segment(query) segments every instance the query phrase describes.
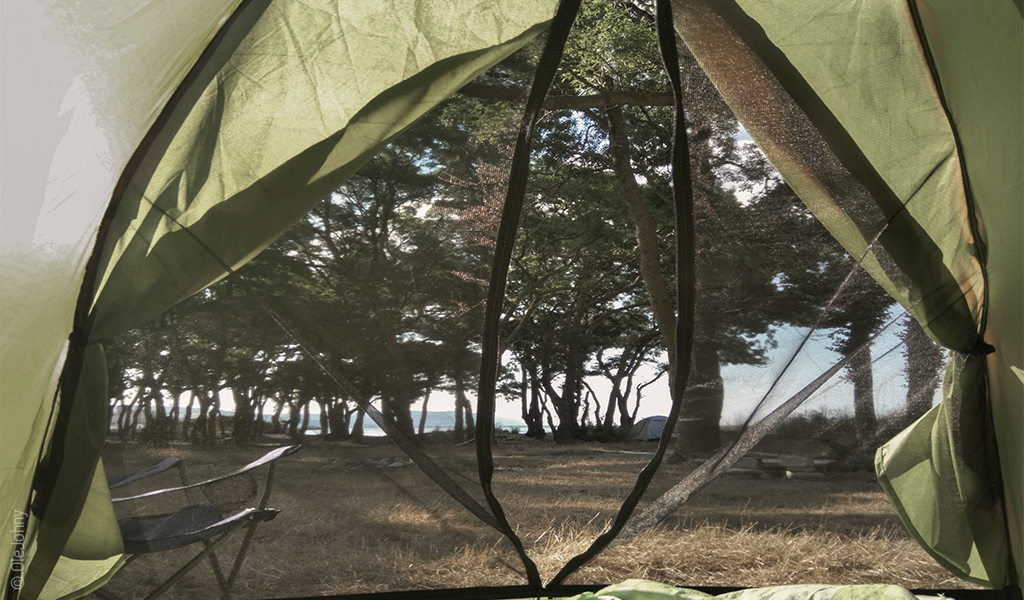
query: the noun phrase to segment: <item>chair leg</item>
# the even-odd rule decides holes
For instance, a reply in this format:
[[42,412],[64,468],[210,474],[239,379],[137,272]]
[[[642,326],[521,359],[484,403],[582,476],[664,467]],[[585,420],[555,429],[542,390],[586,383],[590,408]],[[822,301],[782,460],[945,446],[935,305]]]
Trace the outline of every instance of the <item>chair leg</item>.
[[[259,521],[255,520],[248,525],[248,529],[234,563],[230,574],[227,581],[227,589],[230,590],[233,586],[247,553],[248,548],[255,534]],[[273,486],[277,465],[276,463],[270,463],[262,497],[258,506],[260,510],[266,509]],[[231,600],[226,597],[225,600]]]
[[98,597],[102,600],[124,600],[119,596],[118,596],[112,592],[106,590],[102,588],[95,590],[91,594]]
[[195,556],[187,563],[171,576],[152,592],[146,596],[144,600],[153,600],[165,592],[184,575],[198,564],[202,560],[212,553],[216,546],[217,546],[231,535],[236,528],[232,529],[223,533],[220,537],[213,541],[202,551]]
[[[215,553],[209,553],[210,564],[219,585],[222,591],[223,600],[231,600],[230,595],[231,582],[225,580],[221,567]],[[191,482],[186,466],[183,462],[178,465],[179,475],[184,486],[189,486]],[[191,489],[186,489],[185,493],[190,505],[196,505],[197,501]],[[211,540],[203,540],[203,543],[206,548],[210,548]]]
[[[221,589],[223,600],[231,600],[230,595],[230,591],[231,583],[225,579],[223,572],[216,554],[211,551],[209,555],[209,561],[215,577]],[[214,543],[209,540],[203,540],[204,545],[207,547]]]
[[[215,548],[234,533],[244,523],[239,523],[237,527],[232,527],[213,540],[204,540],[205,548],[166,580],[158,587],[147,595],[144,600],[153,600],[164,593],[193,568],[203,559],[209,557],[211,564],[225,600],[230,600],[230,584],[224,579],[223,572],[214,553]],[[120,597],[107,589],[101,588],[91,592],[102,600],[124,600]],[[141,554],[136,554],[129,556],[124,566],[129,564]],[[246,536],[247,540],[251,537],[251,532],[257,523],[252,521],[248,527],[250,534]]]
[[257,527],[260,522],[254,521],[248,525],[246,534],[242,542],[242,544],[236,557],[230,574],[227,581],[227,589],[230,590],[233,586],[236,580],[246,556],[248,548],[254,536]]

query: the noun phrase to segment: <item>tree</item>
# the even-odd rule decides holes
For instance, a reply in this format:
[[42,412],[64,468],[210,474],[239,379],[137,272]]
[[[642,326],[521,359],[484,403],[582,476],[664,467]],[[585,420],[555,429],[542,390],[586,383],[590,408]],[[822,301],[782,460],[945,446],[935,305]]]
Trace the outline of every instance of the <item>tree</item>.
[[[709,452],[718,446],[723,393],[720,365],[762,363],[773,345],[772,329],[786,322],[803,323],[812,306],[821,306],[821,285],[798,275],[782,286],[788,271],[815,272],[816,251],[790,250],[795,238],[815,238],[807,229],[820,228],[778,178],[761,152],[738,140],[739,125],[687,50],[681,47],[695,200],[698,293],[694,353],[689,386],[683,395],[682,452]],[[636,268],[659,340],[667,353],[670,370],[676,367],[673,226],[673,210],[668,173],[671,116],[665,108],[671,100],[656,49],[651,18],[644,4],[607,1],[585,3],[562,64],[562,77],[543,106],[553,111],[545,118],[534,168],[536,179],[563,181],[552,174],[572,173],[572,179],[611,177],[624,212],[605,213],[620,227],[633,229]],[[509,85],[474,85],[463,92],[481,97],[519,97]],[[571,327],[554,347],[575,348]],[[538,203],[549,202],[550,191],[539,186],[533,192]],[[524,303],[521,292],[512,296],[538,314],[537,295]],[[783,225],[795,228],[782,242],[775,231]],[[532,226],[526,213],[520,236],[528,237]],[[566,395],[552,388],[547,390],[549,398]],[[575,374],[564,382],[575,390]],[[794,289],[808,284],[813,292]]]
[[[415,432],[409,408],[419,395],[415,369],[408,347],[418,341],[416,322],[425,305],[421,282],[429,277],[420,270],[417,251],[422,243],[410,230],[415,204],[432,195],[433,182],[421,176],[414,157],[393,147],[375,157],[336,192],[321,202],[298,228],[289,233],[288,250],[306,269],[307,285],[318,294],[311,305],[300,306],[300,298],[289,299],[293,314],[305,314],[305,330],[320,329],[314,336],[316,349],[338,354],[334,358],[349,363],[345,371],[358,373],[357,378],[371,383],[374,395],[380,399],[382,413],[410,436]],[[324,335],[328,326],[332,335]]]
[[[415,432],[410,406],[435,388],[454,391],[464,428],[472,412],[467,389],[474,386],[484,294],[505,185],[508,146],[519,117],[510,108],[522,96],[532,47],[500,64],[390,144],[247,268],[221,285],[238,279],[289,319],[315,355],[350,384],[345,394],[317,376],[318,364],[303,358],[287,335],[265,333],[266,317],[245,319],[226,312],[215,326],[233,334],[251,329],[262,333],[233,347],[226,339],[196,336],[212,348],[210,364],[219,374],[192,397],[211,404],[225,386],[232,389],[239,405],[234,426],[237,438],[258,434],[264,406],[273,398],[277,414],[290,405],[292,433],[312,402],[320,405],[326,434],[358,435],[362,414],[357,405],[378,400],[385,417],[410,435]],[[532,435],[539,435],[546,407],[557,415],[560,440],[582,436],[592,420],[609,436],[618,410],[618,426],[630,425],[629,393],[640,394],[632,379],[641,367],[668,358],[669,369],[676,368],[673,206],[669,181],[670,99],[645,4],[608,1],[587,3],[537,133],[534,169],[503,307],[501,350],[510,349],[517,393]],[[774,326],[807,321],[808,306],[820,295],[808,275],[833,259],[795,251],[766,232],[778,224],[812,227],[791,192],[777,180],[763,156],[738,140],[739,126],[688,53],[683,52],[697,226],[698,323],[690,385],[682,394],[684,452],[706,452],[718,446],[723,397],[721,365],[762,363],[771,347]],[[609,398],[601,399],[587,389],[588,378],[604,376],[613,384]],[[233,302],[230,290],[209,292],[207,300]]]
[[[771,327],[786,320],[788,312],[804,310],[784,300],[784,290],[774,283],[790,262],[772,263],[762,244],[776,244],[765,232],[767,223],[777,222],[770,202],[758,201],[779,185],[763,155],[737,143],[738,124],[686,49],[682,48],[682,73],[685,78],[698,254],[695,267],[697,283],[696,328],[689,386],[682,398],[684,416],[680,428],[681,452],[710,452],[720,445],[719,427],[724,391],[720,368],[722,364],[756,364],[765,360],[766,350],[771,347]],[[664,243],[671,221],[668,174],[670,115],[663,109],[646,107],[639,103],[585,111],[586,117],[607,135],[607,151],[590,153],[594,163],[613,171],[634,227],[641,273],[653,315],[668,355],[670,369],[676,369],[674,301],[671,284],[672,248]],[[584,23],[565,64],[561,87],[580,95],[601,95],[623,90],[651,93],[667,86],[656,54],[651,18],[640,4],[590,3],[580,16]],[[756,197],[740,201],[736,188]]]
[[942,371],[945,351],[927,335],[916,320],[908,315],[904,320],[903,341],[907,367],[908,381],[904,426],[908,425],[922,416],[932,408],[935,392],[939,382],[938,374]]
[[857,269],[852,275],[844,294],[840,298],[833,322],[846,322],[833,332],[833,348],[845,356],[862,347],[867,346],[856,354],[848,369],[848,378],[852,381],[854,389],[854,416],[858,440],[862,443],[873,441],[877,428],[877,419],[874,406],[874,381],[870,348],[872,338],[885,321],[887,310],[894,302],[863,269]]

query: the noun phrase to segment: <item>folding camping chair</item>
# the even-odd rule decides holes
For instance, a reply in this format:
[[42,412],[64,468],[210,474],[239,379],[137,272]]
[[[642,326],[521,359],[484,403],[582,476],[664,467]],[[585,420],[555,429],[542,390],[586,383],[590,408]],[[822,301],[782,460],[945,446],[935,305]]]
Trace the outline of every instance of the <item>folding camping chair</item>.
[[[274,449],[255,461],[235,471],[196,483],[190,483],[184,459],[172,457],[136,471],[110,478],[107,485],[113,490],[176,468],[181,481],[179,486],[113,499],[115,503],[153,499],[169,494],[182,493],[186,502],[181,508],[169,513],[123,518],[118,521],[127,557],[126,566],[143,554],[156,553],[198,544],[203,546],[194,557],[145,597],[150,600],[162,594],[206,557],[209,561],[224,599],[230,599],[230,590],[235,582],[259,523],[271,520],[281,511],[268,506],[277,460],[298,450],[299,444]],[[226,578],[214,551],[223,541],[241,529],[247,530],[230,571]],[[254,471],[267,465],[262,494],[256,507],[250,506],[260,491]],[[121,600],[114,592],[103,588],[93,593],[105,600]]]

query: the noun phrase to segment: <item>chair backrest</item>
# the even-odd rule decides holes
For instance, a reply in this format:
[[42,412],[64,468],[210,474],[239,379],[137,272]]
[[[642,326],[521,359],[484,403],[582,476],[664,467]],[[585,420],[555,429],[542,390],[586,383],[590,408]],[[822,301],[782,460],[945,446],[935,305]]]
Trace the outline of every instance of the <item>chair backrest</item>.
[[[214,480],[198,487],[205,499],[206,503],[214,507],[222,514],[228,514],[238,510],[245,506],[251,506],[252,501],[257,495],[259,491],[259,486],[256,478],[251,472],[247,471],[222,479]],[[195,504],[196,502],[193,498],[190,503]]]
[[122,487],[143,479],[153,476],[179,466],[185,460],[181,457],[174,457],[166,458],[155,464],[144,468],[127,473],[108,478],[108,485],[109,489],[114,489]]
[[[183,475],[185,482],[180,486],[155,490],[130,496],[111,499],[115,503],[152,497],[174,492],[192,490],[198,488],[206,488],[220,482],[246,474],[265,465],[270,465],[271,471],[268,475],[268,479],[272,481],[272,473],[275,461],[299,450],[301,445],[292,445],[277,448],[268,452],[256,460],[236,470],[195,483],[187,483],[187,474]],[[183,469],[182,459],[175,457],[149,467],[118,477],[137,481],[144,477],[165,471],[174,466]],[[160,470],[156,470],[158,466],[175,459],[177,462]],[[149,472],[149,475],[137,476],[144,471]],[[107,480],[109,486],[111,480]]]

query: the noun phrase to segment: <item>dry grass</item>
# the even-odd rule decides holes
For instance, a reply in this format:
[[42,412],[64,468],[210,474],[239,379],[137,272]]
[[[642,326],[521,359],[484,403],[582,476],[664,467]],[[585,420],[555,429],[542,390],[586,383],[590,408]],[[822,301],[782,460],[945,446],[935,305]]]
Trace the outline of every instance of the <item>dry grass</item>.
[[721,526],[705,524],[686,531],[661,529],[646,534],[632,543],[613,549],[583,569],[574,581],[593,579],[615,580],[637,577],[661,581],[698,581],[703,585],[732,586],[750,586],[813,583],[841,583],[852,584],[885,582],[910,587],[958,587],[958,582],[922,553],[914,542],[891,531],[873,530],[857,535],[841,535],[824,529],[799,531],[777,528],[765,531],[752,524],[736,530]]
[[[387,444],[314,443],[281,462],[272,504],[284,511],[275,521],[261,526],[236,588],[237,597],[280,597],[488,585],[525,584],[522,566],[506,539],[480,523]],[[911,588],[961,587],[908,537],[879,489],[867,474],[847,474],[816,481],[722,479],[709,486],[652,532],[606,552],[580,570],[568,583],[605,584],[637,576],[679,585],[773,585],[797,583],[895,583]],[[511,522],[546,581],[569,559],[584,550],[607,527],[653,448],[644,445],[560,446],[539,442],[508,442],[496,449],[495,491]],[[105,454],[109,474],[136,468],[173,454],[187,457],[197,477],[228,464],[239,465],[260,455],[266,448],[165,448],[110,445]],[[141,558],[113,581],[115,590],[131,598],[184,560],[174,552]],[[481,502],[472,447],[451,448],[440,444],[428,447],[428,453]],[[176,585],[166,598],[218,598],[205,563]],[[689,466],[668,464],[653,484],[653,494],[668,488]]]

